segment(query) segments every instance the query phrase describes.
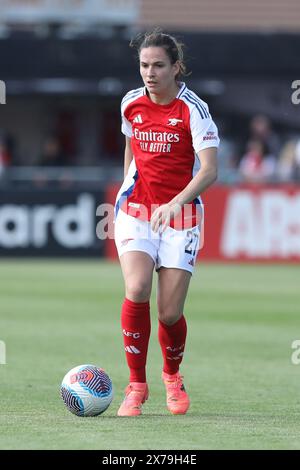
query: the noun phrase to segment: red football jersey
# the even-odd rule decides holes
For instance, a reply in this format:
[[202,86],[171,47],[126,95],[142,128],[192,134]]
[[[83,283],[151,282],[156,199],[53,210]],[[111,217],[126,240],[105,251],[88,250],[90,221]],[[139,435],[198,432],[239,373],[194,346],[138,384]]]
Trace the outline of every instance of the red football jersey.
[[[158,205],[166,204],[185,188],[200,168],[200,161],[197,154],[202,150],[209,147],[218,147],[219,141],[217,128],[210,115],[207,104],[191,91],[182,83],[176,98],[166,105],[155,104],[149,97],[144,87],[128,92],[123,99],[121,104],[122,124],[122,132],[131,139],[133,158],[127,175],[117,197],[116,212],[120,209],[131,215],[149,221],[152,213]],[[197,207],[201,209],[201,199],[197,198],[185,207],[184,222],[185,227],[197,225]]]

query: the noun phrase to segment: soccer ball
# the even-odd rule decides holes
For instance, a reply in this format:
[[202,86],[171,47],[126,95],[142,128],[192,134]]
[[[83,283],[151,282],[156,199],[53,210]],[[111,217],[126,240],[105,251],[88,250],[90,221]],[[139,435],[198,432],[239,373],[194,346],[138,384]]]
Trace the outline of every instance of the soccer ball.
[[61,386],[61,396],[65,404],[69,411],[78,416],[84,417],[89,416],[97,416],[104,412],[109,406],[113,398],[113,388],[111,380],[104,370],[94,365],[85,364],[75,367],[68,372],[63,379]]

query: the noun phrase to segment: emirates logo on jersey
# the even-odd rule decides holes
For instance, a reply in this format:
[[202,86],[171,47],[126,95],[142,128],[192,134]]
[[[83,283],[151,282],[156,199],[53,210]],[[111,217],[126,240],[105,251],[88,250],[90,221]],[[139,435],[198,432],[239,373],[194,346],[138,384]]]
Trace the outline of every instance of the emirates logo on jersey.
[[135,127],[134,131],[134,135],[135,139],[139,141],[140,146],[141,150],[146,152],[161,153],[170,153],[171,151],[172,143],[176,143],[180,141],[180,137],[179,134],[170,132],[157,132],[150,129],[149,131],[141,131]]
[[151,142],[168,143],[179,142],[180,138],[179,134],[178,133],[164,132],[160,132],[152,131],[151,129],[148,131],[141,131],[135,127],[134,131],[134,135],[136,139],[142,141]]

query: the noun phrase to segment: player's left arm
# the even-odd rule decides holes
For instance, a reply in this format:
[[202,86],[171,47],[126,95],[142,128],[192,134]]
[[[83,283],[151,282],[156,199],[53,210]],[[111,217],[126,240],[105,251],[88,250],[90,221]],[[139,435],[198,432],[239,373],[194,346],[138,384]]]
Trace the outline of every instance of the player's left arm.
[[151,218],[151,226],[153,231],[158,231],[160,225],[164,231],[171,221],[181,210],[184,205],[191,202],[208,188],[217,178],[217,147],[210,147],[197,152],[201,163],[201,167],[199,171],[182,191],[173,198],[168,204],[164,204],[155,210]]
[[186,204],[192,201],[202,193],[212,184],[216,181],[218,173],[217,152],[217,147],[211,147],[201,150],[198,154],[201,163],[201,167],[199,171],[184,189],[175,197],[169,202],[169,205],[178,204],[182,207]]

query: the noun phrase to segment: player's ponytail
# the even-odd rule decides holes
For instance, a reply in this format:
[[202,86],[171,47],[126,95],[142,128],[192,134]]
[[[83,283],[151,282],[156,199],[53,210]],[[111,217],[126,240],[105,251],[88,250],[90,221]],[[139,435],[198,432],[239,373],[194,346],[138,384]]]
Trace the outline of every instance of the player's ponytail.
[[186,66],[184,62],[184,54],[183,50],[184,44],[180,42],[174,37],[166,33],[163,33],[160,28],[155,28],[153,31],[145,33],[141,33],[136,36],[130,43],[130,47],[134,48],[138,52],[138,56],[143,48],[154,47],[160,47],[164,48],[172,64],[175,64],[178,60],[180,68],[176,78],[178,80],[183,77],[189,75],[186,70]]

